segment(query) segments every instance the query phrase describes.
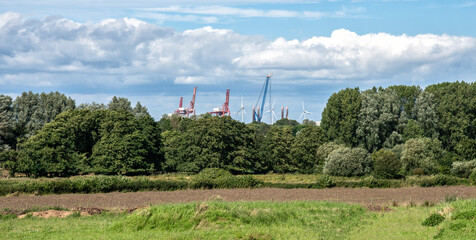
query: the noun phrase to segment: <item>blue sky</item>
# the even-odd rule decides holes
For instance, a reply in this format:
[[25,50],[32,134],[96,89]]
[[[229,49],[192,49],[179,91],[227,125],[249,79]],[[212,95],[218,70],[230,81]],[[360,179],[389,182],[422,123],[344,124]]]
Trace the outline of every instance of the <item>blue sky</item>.
[[96,101],[106,103],[115,95],[129,98],[133,102],[140,101],[157,120],[163,114],[172,112],[177,106],[180,96],[184,96],[184,101],[189,103],[194,86],[198,87],[196,108],[198,113],[203,113],[221,105],[227,88],[231,89],[231,111],[237,112],[243,95],[248,122],[251,118],[250,109],[255,104],[267,74],[272,73],[272,98],[276,100],[275,110],[289,105],[291,118],[297,119],[302,111],[301,102],[304,102],[312,120],[319,120],[329,95],[345,87],[367,88],[400,84],[425,86],[439,82],[462,80],[472,83],[476,78],[476,1],[433,1],[417,0],[397,1],[367,0],[341,1],[337,0],[291,1],[282,0],[240,1],[152,1],[144,0],[128,1],[110,0],[102,1],[18,0],[20,1],[0,1],[0,93],[16,96],[24,91],[59,91],[73,97],[77,103]]

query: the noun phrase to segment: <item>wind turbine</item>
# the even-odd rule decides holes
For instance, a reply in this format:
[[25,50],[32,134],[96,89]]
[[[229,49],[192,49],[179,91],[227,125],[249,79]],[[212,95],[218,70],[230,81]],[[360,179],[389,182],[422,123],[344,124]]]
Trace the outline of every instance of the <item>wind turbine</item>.
[[303,101],[302,100],[302,105],[303,111],[300,116],[299,119],[299,120],[304,116],[303,120],[307,119],[306,116],[308,114],[313,114],[310,112],[305,110]]
[[266,111],[266,113],[268,112],[272,113],[270,114],[271,116],[271,124],[275,123],[274,122],[273,116],[277,119],[278,119],[274,111],[274,107],[276,99],[277,98],[275,98],[271,107],[270,110]]
[[244,122],[244,115],[246,112],[243,105],[243,96],[241,99],[241,107],[237,112],[235,115],[236,115],[241,112],[242,118],[242,122]]

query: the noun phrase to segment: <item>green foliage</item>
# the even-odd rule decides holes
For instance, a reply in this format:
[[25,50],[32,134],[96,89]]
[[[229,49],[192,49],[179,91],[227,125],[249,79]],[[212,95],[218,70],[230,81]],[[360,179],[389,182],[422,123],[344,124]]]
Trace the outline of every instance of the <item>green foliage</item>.
[[119,97],[114,96],[109,103],[107,107],[108,107],[108,110],[114,111],[118,111],[122,110],[127,112],[132,113],[132,108],[131,103],[127,98]]
[[369,154],[365,149],[361,148],[356,148],[340,147],[329,154],[326,160],[324,168],[324,173],[335,176],[360,176],[371,173],[372,168],[372,161]]
[[[439,118],[437,125],[439,133],[439,137],[446,149],[444,150],[453,151],[460,142],[466,139],[476,139],[476,106],[475,102],[476,90],[476,83],[457,82],[459,81],[451,83],[447,82],[428,86],[425,91],[432,93],[434,96],[435,102],[437,102],[436,113]],[[465,153],[466,155],[473,156],[465,159],[473,159],[475,150],[474,146],[472,153]]]
[[169,130],[162,133],[162,137],[164,140],[165,162],[162,168],[166,171],[193,172],[198,172],[205,168],[221,168],[229,171],[233,173],[251,173],[257,171],[262,171],[266,164],[260,161],[256,148],[256,132],[244,124],[234,120],[229,117],[204,117],[190,122],[185,131],[175,130]]
[[273,127],[268,133],[266,137],[265,142],[266,155],[269,159],[272,170],[277,173],[296,172],[299,168],[298,161],[302,159],[294,159],[291,154],[291,150],[294,143],[294,139],[292,135],[292,131],[290,127],[282,128]]
[[476,171],[476,159],[475,159],[471,161],[459,161],[453,162],[451,172],[454,175],[459,177],[466,178],[474,171]]
[[455,148],[455,153],[461,158],[465,160],[476,159],[476,139],[471,139],[464,137],[458,143]]
[[459,185],[468,184],[468,180],[459,178],[456,177],[438,174],[433,176],[420,178],[415,181],[413,180],[407,180],[414,185],[424,187],[444,186]]
[[329,175],[322,175],[317,179],[316,186],[319,188],[331,188],[336,186],[336,184],[333,180]]
[[374,88],[363,92],[362,95],[362,106],[358,118],[358,126],[356,133],[361,146],[368,150],[369,152],[373,152],[384,147],[391,148],[401,142],[402,138],[398,132],[401,127],[400,125],[407,120],[406,114],[402,111],[397,93],[393,89]]
[[56,116],[65,111],[70,110],[75,108],[75,101],[71,99],[71,98],[57,92],[50,92],[49,94],[43,93],[39,94],[35,94],[30,91],[29,93],[23,92],[22,95],[17,97],[13,103],[14,118],[17,120],[16,126],[17,137],[24,138],[22,137],[28,138],[32,136],[46,124],[54,120]]
[[388,87],[388,89],[391,89],[396,92],[399,103],[401,110],[407,113],[408,117],[413,118],[414,109],[417,99],[422,91],[420,87],[416,86],[395,85],[393,86]]
[[322,144],[318,149],[316,153],[317,160],[319,165],[324,165],[327,158],[330,153],[339,148],[344,147],[343,145],[338,144],[334,142],[329,142]]
[[475,184],[476,186],[476,170],[472,170],[474,171],[468,176],[468,178],[474,186]]
[[420,123],[417,121],[413,119],[409,119],[404,128],[403,131],[402,138],[403,136],[403,141],[407,142],[406,141],[413,138],[421,138],[424,136],[424,132]]
[[0,95],[0,152],[6,150],[11,149],[14,144],[14,124],[12,104],[12,98],[4,95]]
[[442,157],[443,151],[441,146],[441,142],[436,139],[425,138],[409,139],[404,145],[402,153],[402,169],[407,173],[411,173],[415,169],[421,168],[424,174],[432,174],[438,172],[438,167],[437,160]]
[[329,140],[353,146],[357,146],[358,142],[356,135],[356,131],[358,126],[358,117],[361,107],[362,100],[359,88],[348,88],[341,90],[337,93],[332,94],[327,103],[322,113],[321,127],[326,133]]
[[140,102],[137,102],[135,107],[132,110],[132,112],[136,118],[149,117],[150,117],[150,115],[147,108],[146,107],[141,105]]
[[100,132],[101,138],[94,146],[92,150],[92,166],[93,172],[107,174],[115,173],[124,174],[128,173],[141,174],[154,171],[156,166],[160,166],[160,160],[158,144],[159,139],[158,128],[152,118],[145,116],[136,120],[132,114],[124,111],[115,111],[109,113],[110,117],[100,125]]
[[48,124],[35,135],[19,145],[21,158],[17,162],[16,171],[35,176],[65,176],[91,172],[111,174],[109,173],[144,173],[152,171],[161,164],[160,147],[160,135],[156,124],[150,116],[137,119],[130,113],[123,111],[94,110],[73,110],[62,113],[52,122]]
[[431,227],[436,226],[443,222],[445,219],[441,214],[437,213],[433,213],[420,224],[423,226]]
[[414,108],[414,116],[418,123],[421,130],[421,135],[424,137],[437,138],[439,134],[437,129],[438,121],[438,117],[436,111],[436,103],[433,94],[426,91],[421,92],[416,101]]
[[299,172],[308,173],[314,172],[319,162],[317,158],[316,153],[319,147],[327,141],[325,134],[319,126],[309,126],[301,130],[297,135],[293,144],[291,148],[291,155],[294,160],[297,161],[298,169]]
[[373,170],[373,175],[378,178],[395,178],[399,177],[399,172],[401,169],[401,161],[399,157],[394,153],[386,149],[382,149],[378,151],[373,153],[372,152],[373,165],[374,169]]

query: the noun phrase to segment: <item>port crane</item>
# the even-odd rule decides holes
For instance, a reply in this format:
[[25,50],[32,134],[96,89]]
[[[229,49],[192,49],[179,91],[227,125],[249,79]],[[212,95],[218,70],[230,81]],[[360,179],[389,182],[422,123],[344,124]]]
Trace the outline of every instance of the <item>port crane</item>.
[[[269,101],[270,99],[269,105],[271,108],[271,85],[270,80],[272,73],[268,75],[267,76],[267,77],[264,84],[257,102],[255,106],[254,108],[253,106],[253,121],[262,122],[264,107],[267,95],[269,95]],[[270,117],[272,120],[272,112],[270,112],[271,116]],[[259,105],[261,99],[261,108]],[[269,93],[268,91],[269,88]]]
[[195,102],[197,87],[194,87],[193,96],[191,101],[188,107],[186,108],[183,107],[183,97],[180,98],[179,107],[179,108],[174,111],[174,114],[177,114],[184,117],[188,117],[191,115],[189,114],[195,115]]

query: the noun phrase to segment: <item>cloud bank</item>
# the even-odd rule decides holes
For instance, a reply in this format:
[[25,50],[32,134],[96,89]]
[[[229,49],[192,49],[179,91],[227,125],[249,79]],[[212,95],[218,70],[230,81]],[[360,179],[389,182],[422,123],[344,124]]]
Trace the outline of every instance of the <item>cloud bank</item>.
[[41,20],[23,18],[20,14],[9,12],[0,15],[0,84],[4,86],[73,86],[77,85],[98,86],[132,86],[166,82],[178,84],[217,84],[227,82],[261,79],[272,71],[277,84],[288,83],[307,85],[343,82],[383,81],[408,78],[419,80],[469,75],[476,71],[476,39],[472,37],[425,34],[412,36],[402,35],[397,36],[384,33],[375,33],[360,35],[345,29],[337,29],[328,37],[318,36],[303,40],[288,40],[281,38],[270,40],[260,36],[250,36],[237,33],[231,30],[207,27],[179,32],[132,18],[106,19],[97,23],[82,23],[59,17],[51,17]]

